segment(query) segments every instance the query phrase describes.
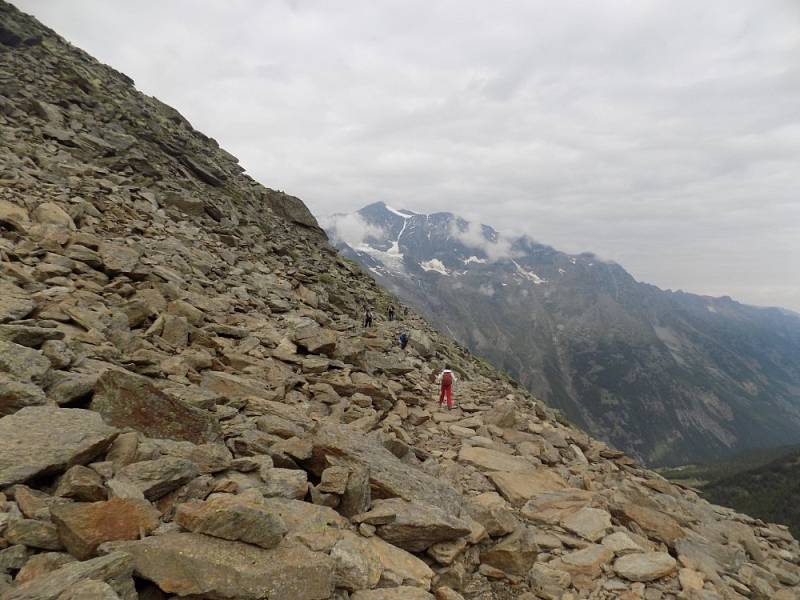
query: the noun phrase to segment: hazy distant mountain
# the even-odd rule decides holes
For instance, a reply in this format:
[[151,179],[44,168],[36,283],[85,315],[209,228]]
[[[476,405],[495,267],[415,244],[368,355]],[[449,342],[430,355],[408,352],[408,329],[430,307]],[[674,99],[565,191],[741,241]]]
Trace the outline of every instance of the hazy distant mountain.
[[490,227],[474,225],[450,213],[419,214],[374,203],[351,215],[338,215],[329,220],[328,231],[344,254],[359,262],[383,283],[473,350],[510,373],[577,424],[654,466],[718,458],[736,450],[800,442],[800,316],[787,310],[743,305],[732,300],[668,291],[637,281],[618,264],[605,262],[590,254],[568,255],[524,237],[504,238]]

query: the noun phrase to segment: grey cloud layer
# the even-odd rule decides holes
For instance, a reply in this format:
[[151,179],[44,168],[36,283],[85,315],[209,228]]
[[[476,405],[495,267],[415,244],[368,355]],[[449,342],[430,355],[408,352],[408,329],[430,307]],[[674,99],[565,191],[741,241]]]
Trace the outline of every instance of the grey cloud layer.
[[376,199],[421,212],[448,210],[512,234],[524,233],[569,252],[590,250],[621,263],[639,278],[657,285],[800,309],[800,60],[800,4],[794,0],[717,0],[553,2],[549,1],[329,2],[192,1],[24,0],[16,3],[101,59],[134,77],[140,88],[179,108],[197,127],[217,138],[259,181],[303,197],[317,214],[348,212]]

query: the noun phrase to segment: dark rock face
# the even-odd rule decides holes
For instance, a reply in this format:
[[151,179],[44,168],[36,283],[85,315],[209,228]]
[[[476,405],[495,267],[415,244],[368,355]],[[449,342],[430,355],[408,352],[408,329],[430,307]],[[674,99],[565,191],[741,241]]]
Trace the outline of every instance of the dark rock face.
[[268,190],[263,197],[265,201],[275,214],[289,221],[311,229],[322,231],[316,219],[300,199],[278,191]]
[[[800,442],[800,316],[786,311],[745,306],[726,297],[714,298],[664,290],[636,281],[618,264],[607,263],[590,254],[569,255],[525,238],[502,239],[499,233],[484,225],[477,228],[450,212],[425,215],[391,209],[377,202],[356,213],[380,235],[368,237],[355,249],[338,239],[339,249],[479,355],[518,378],[533,393],[561,411],[572,422],[642,460],[658,465],[708,460],[742,449]],[[337,240],[335,220],[328,230],[332,239]]]
[[121,428],[130,427],[150,437],[189,441],[198,444],[216,441],[221,437],[222,433],[217,419],[207,411],[193,407],[158,390],[147,378],[120,371],[108,370],[98,380],[91,406],[92,410],[99,412],[107,423]]

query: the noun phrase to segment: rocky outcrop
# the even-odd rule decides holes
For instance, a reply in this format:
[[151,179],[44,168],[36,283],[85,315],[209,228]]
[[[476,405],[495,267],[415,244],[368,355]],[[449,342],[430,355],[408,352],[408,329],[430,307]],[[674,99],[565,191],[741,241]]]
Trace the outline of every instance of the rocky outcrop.
[[[100,64],[0,1],[0,341],[5,352],[0,359],[0,598],[15,600],[163,600],[167,598],[315,600],[403,599],[472,600],[549,599],[792,598],[800,583],[800,546],[786,530],[707,503],[690,490],[670,484],[623,454],[563,423],[556,413],[409,312],[393,323],[381,318],[385,308],[398,302],[332,249],[299,208],[269,208],[269,192],[245,176],[232,158],[169,107],[137,93],[128,78]],[[457,409],[439,410],[432,381],[445,363],[458,372]],[[360,325],[364,301],[375,307],[376,324],[367,331]],[[396,343],[400,331],[411,331],[413,343],[401,351]]]

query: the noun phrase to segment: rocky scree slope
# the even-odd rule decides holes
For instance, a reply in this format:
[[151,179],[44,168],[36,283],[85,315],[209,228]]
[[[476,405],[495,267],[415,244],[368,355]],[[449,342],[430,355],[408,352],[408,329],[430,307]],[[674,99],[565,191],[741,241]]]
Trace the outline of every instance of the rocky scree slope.
[[[162,600],[168,598],[271,600],[645,599],[798,598],[800,547],[783,526],[770,525],[710,504],[565,424],[550,410],[412,314],[405,321],[364,331],[358,325],[363,299],[382,309],[395,300],[331,248],[299,201],[263,188],[242,174],[235,161],[172,110],[136,92],[130,80],[95,61],[8,4],[0,3],[0,512],[0,597],[4,600]],[[433,401],[432,375],[446,361],[460,372],[459,408],[443,413]],[[412,332],[408,352],[400,352],[394,339],[401,328]]]
[[[564,413],[571,422],[650,465],[671,465],[710,461],[746,449],[792,444],[800,440],[800,317],[787,311],[742,305],[732,300],[666,291],[637,281],[619,265],[605,262],[590,254],[568,255],[524,237],[505,239],[488,226],[477,227],[451,213],[417,214],[374,203],[343,219],[359,218],[366,234],[362,240],[336,240],[341,252],[361,264],[382,283],[476,353],[513,375],[537,396]],[[333,239],[339,237],[339,217],[329,229]]]

